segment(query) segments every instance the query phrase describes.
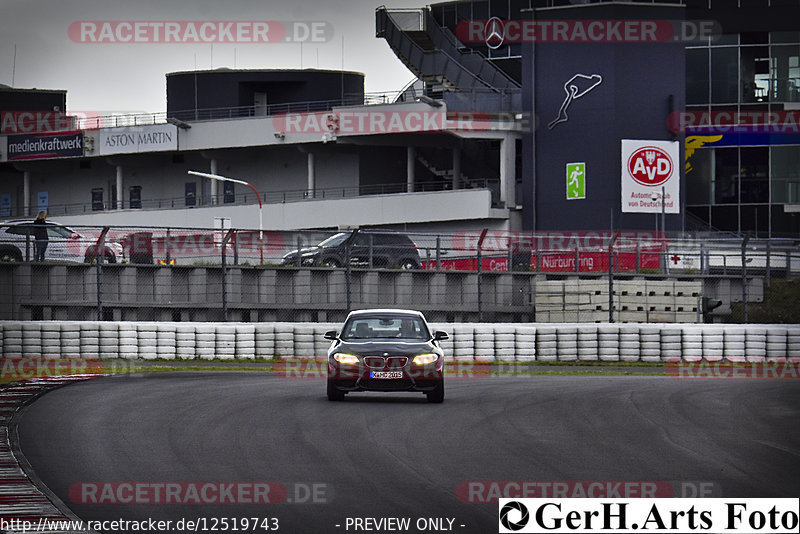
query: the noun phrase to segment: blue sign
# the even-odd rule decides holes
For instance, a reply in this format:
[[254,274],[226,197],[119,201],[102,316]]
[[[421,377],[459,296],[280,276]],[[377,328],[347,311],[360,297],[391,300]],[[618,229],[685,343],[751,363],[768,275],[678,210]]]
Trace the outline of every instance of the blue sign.
[[47,211],[49,206],[49,197],[48,192],[38,192],[38,209],[41,211]]

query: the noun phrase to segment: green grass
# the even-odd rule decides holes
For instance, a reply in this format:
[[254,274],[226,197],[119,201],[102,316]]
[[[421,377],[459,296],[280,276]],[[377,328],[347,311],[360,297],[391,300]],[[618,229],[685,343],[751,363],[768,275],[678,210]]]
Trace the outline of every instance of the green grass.
[[[798,323],[797,304],[800,300],[800,280],[773,279],[769,288],[765,286],[763,302],[748,302],[748,322],[753,323],[784,324]],[[731,313],[727,318],[727,322],[736,323],[743,321],[743,304],[739,302],[731,303]]]
[[[258,358],[243,360],[220,359],[196,360],[174,360],[158,358],[130,360],[122,359],[86,360],[86,365],[71,366],[79,361],[74,359],[47,360],[54,366],[37,373],[33,372],[26,368],[21,376],[9,375],[12,370],[4,368],[4,373],[0,378],[0,385],[38,376],[59,376],[51,369],[56,368],[67,374],[86,374],[103,373],[130,374],[201,371],[223,372],[227,371],[272,373],[275,369],[275,364],[298,366],[287,371],[316,373],[324,370],[324,360],[292,359],[274,359]],[[637,374],[636,369],[655,369],[647,375],[667,374],[655,370],[663,367],[664,363],[629,362],[575,361],[571,362],[541,361],[508,362],[506,361],[480,362],[458,362],[449,360],[447,376],[456,377],[469,373],[480,376],[566,375],[570,374],[591,375],[626,375]]]

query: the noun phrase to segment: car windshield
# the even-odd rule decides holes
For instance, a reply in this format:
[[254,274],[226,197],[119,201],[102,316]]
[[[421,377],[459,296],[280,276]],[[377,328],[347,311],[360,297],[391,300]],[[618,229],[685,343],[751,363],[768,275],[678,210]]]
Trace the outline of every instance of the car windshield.
[[356,317],[347,322],[343,330],[342,339],[413,339],[418,340],[431,338],[425,323],[418,317],[410,316],[370,316],[368,317]]
[[335,247],[340,245],[346,241],[350,234],[346,233],[339,233],[330,237],[319,243],[318,247]]

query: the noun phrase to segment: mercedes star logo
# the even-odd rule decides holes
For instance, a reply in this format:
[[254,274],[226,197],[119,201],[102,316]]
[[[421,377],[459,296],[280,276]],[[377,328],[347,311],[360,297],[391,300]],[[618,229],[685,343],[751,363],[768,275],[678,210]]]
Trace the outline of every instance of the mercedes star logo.
[[490,18],[486,23],[484,28],[485,44],[491,49],[496,49],[503,45],[505,32],[505,22],[496,16]]

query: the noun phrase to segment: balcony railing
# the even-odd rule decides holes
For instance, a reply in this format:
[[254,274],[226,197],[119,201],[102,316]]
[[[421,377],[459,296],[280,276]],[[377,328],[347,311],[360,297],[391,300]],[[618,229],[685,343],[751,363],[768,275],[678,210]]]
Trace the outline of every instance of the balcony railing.
[[263,117],[278,115],[284,113],[295,113],[327,111],[340,106],[364,106],[394,103],[400,94],[396,91],[346,95],[342,98],[325,100],[272,104],[260,106],[240,106],[184,110],[169,112],[163,112],[128,114],[115,114],[92,116],[76,116],[76,129],[88,130],[102,128],[130,126],[140,126],[166,123],[168,117],[173,118],[186,122],[210,120],[220,120]]
[[[406,182],[399,183],[319,188],[313,191],[305,189],[297,189],[274,191],[260,191],[261,201],[266,204],[276,204],[316,200],[332,200],[364,196],[409,193]],[[225,194],[221,192],[214,197],[206,195],[155,198],[138,200],[132,203],[125,199],[123,209],[146,209],[151,210],[175,209],[256,204],[258,202],[253,191],[230,194]],[[55,218],[65,215],[79,215],[119,209],[116,202],[89,202],[82,203],[50,204],[47,209],[49,217]],[[492,195],[492,205],[496,207],[499,197],[499,180],[487,179],[469,180],[466,189],[489,189]],[[417,182],[412,193],[445,191],[452,190],[452,184],[448,181]]]

